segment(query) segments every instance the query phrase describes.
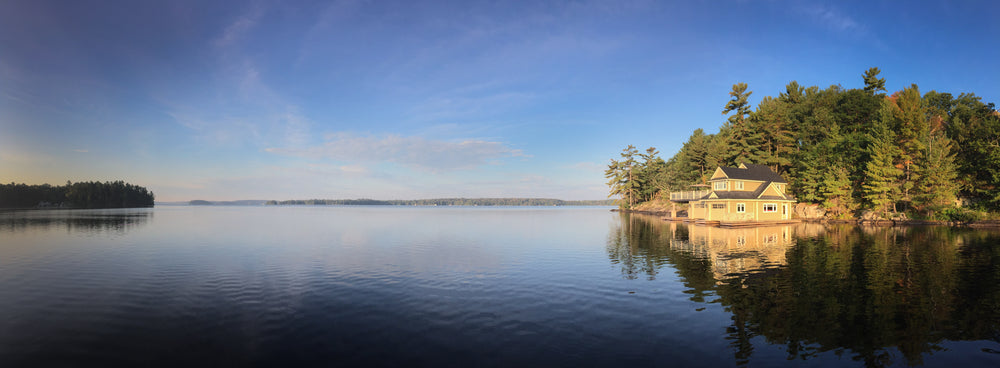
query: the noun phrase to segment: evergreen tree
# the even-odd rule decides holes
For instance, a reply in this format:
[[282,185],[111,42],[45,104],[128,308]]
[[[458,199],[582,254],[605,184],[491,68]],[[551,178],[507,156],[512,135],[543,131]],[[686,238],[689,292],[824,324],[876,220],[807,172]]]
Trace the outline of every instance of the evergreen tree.
[[922,97],[916,84],[896,93],[889,99],[891,110],[895,116],[893,130],[896,134],[896,140],[895,144],[899,149],[899,155],[897,159],[897,164],[903,171],[900,179],[901,199],[909,203],[912,199],[910,192],[919,178],[918,173],[922,170],[917,166],[922,159],[921,155],[925,152],[924,142],[928,133],[928,126]]
[[726,161],[736,164],[741,163],[755,163],[761,161],[758,151],[759,142],[762,138],[761,132],[753,128],[749,123],[749,117],[751,110],[748,99],[752,92],[747,90],[747,83],[738,83],[733,85],[732,90],[729,94],[732,98],[727,103],[722,114],[733,113],[729,116],[724,130],[729,141],[728,150],[726,157]]
[[885,86],[885,78],[877,78],[878,74],[880,74],[880,69],[876,67],[869,68],[864,74],[863,78],[865,85],[864,90],[870,94],[874,94],[880,91],[886,91]]
[[611,189],[611,193],[608,198],[618,194],[622,200],[620,206],[626,208],[631,208],[636,202],[641,185],[644,180],[638,172],[637,163],[635,158],[638,152],[634,146],[630,145],[621,152],[622,161],[612,160],[609,168],[605,171],[605,175],[609,180],[608,184]]
[[869,148],[870,161],[866,162],[865,173],[865,182],[863,186],[864,196],[870,208],[880,215],[886,214],[892,205],[895,213],[894,204],[899,191],[898,180],[903,171],[895,167],[895,162],[898,155],[898,150],[894,144],[894,135],[885,124],[879,124],[870,139],[872,143]]
[[758,106],[757,111],[750,117],[751,126],[759,140],[758,144],[751,148],[753,152],[754,163],[767,165],[778,174],[786,172],[791,165],[791,157],[795,150],[795,142],[791,128],[790,112],[786,103],[771,97],[765,97]]
[[835,218],[842,218],[849,217],[850,213],[856,209],[856,207],[853,197],[853,188],[852,183],[849,177],[849,171],[842,166],[838,165],[830,170],[824,178],[821,185],[823,196],[823,205],[830,213]]
[[916,189],[915,201],[926,213],[931,214],[936,209],[952,205],[955,201],[958,188],[956,181],[957,176],[951,146],[951,140],[942,134],[934,134],[929,137],[928,148],[924,163],[920,166],[922,170]]

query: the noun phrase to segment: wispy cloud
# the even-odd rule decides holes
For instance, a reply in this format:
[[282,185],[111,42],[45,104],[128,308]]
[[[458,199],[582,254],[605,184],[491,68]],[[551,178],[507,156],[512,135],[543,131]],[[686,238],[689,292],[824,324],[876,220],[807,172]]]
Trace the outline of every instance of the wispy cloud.
[[414,136],[387,135],[382,137],[370,136],[358,136],[348,133],[334,133],[327,136],[323,145],[303,148],[269,148],[265,150],[270,153],[320,159],[328,159],[350,163],[369,163],[390,162],[433,171],[468,169],[487,164],[497,163],[500,159],[525,155],[521,150],[511,148],[500,142],[476,140],[452,141],[433,140]]
[[254,4],[248,11],[244,13],[226,27],[222,33],[213,41],[216,47],[224,48],[232,46],[246,35],[259,21],[264,14],[263,9],[259,4]]
[[854,34],[858,34],[867,32],[867,27],[857,21],[853,18],[832,7],[827,7],[820,4],[812,4],[798,8],[800,12],[804,14],[817,23],[834,31]]
[[251,54],[243,50],[240,40],[251,38],[255,28],[265,15],[265,7],[257,3],[244,11],[215,37],[212,43],[217,64],[207,76],[209,89],[197,97],[180,94],[158,98],[166,108],[166,114],[170,116],[179,124],[192,130],[196,139],[215,144],[255,146],[259,148],[275,145],[301,146],[311,143],[310,129],[315,124],[301,109],[299,104],[267,83],[268,71],[260,67],[261,63]]

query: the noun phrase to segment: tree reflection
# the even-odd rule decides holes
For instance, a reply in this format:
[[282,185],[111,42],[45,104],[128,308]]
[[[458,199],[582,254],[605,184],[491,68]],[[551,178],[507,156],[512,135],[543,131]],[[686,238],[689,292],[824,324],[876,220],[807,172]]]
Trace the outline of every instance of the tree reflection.
[[49,230],[55,228],[64,228],[70,232],[93,233],[125,233],[136,227],[145,225],[151,218],[154,212],[150,209],[107,209],[105,210],[28,210],[6,211],[0,212],[0,233],[40,230]]
[[752,232],[668,223],[650,217],[622,214],[621,225],[608,241],[609,258],[621,267],[625,278],[655,277],[666,263],[675,268],[695,301],[704,301],[707,295],[717,295],[717,299],[733,317],[726,332],[738,364],[749,364],[755,351],[751,339],[760,335],[767,343],[785,346],[789,359],[809,359],[829,350],[838,355],[845,354],[869,367],[890,366],[900,354],[907,365],[922,365],[924,356],[942,349],[941,343],[946,340],[990,340],[1000,342],[1000,236],[997,232],[943,227],[892,228],[888,227],[829,226],[817,232],[814,223],[791,226],[787,243],[781,241],[782,228]]

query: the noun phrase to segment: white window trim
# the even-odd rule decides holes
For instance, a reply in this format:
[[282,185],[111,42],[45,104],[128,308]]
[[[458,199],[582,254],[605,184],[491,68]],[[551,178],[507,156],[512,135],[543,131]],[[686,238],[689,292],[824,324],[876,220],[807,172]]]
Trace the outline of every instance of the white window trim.
[[734,189],[739,190],[743,190],[744,188],[744,183],[741,181],[736,181],[735,184]]
[[726,190],[727,188],[727,182],[725,181],[721,181],[719,182],[715,182],[713,186],[714,190]]
[[737,203],[736,208],[736,212],[739,213],[745,213],[745,203]]
[[[762,212],[767,213],[774,213],[778,212],[778,205],[775,203],[764,203],[762,207]],[[767,207],[769,206],[773,206],[773,210],[768,210]]]

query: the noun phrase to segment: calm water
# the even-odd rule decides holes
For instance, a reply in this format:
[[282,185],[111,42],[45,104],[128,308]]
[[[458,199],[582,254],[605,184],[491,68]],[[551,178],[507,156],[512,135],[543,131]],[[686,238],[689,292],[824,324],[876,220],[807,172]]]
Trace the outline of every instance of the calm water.
[[0,366],[206,365],[501,366],[1000,366],[1000,234],[990,231],[941,228],[873,228],[809,225],[732,230],[664,223],[648,217],[620,215],[603,208],[204,207],[175,207],[129,210],[0,212]]

